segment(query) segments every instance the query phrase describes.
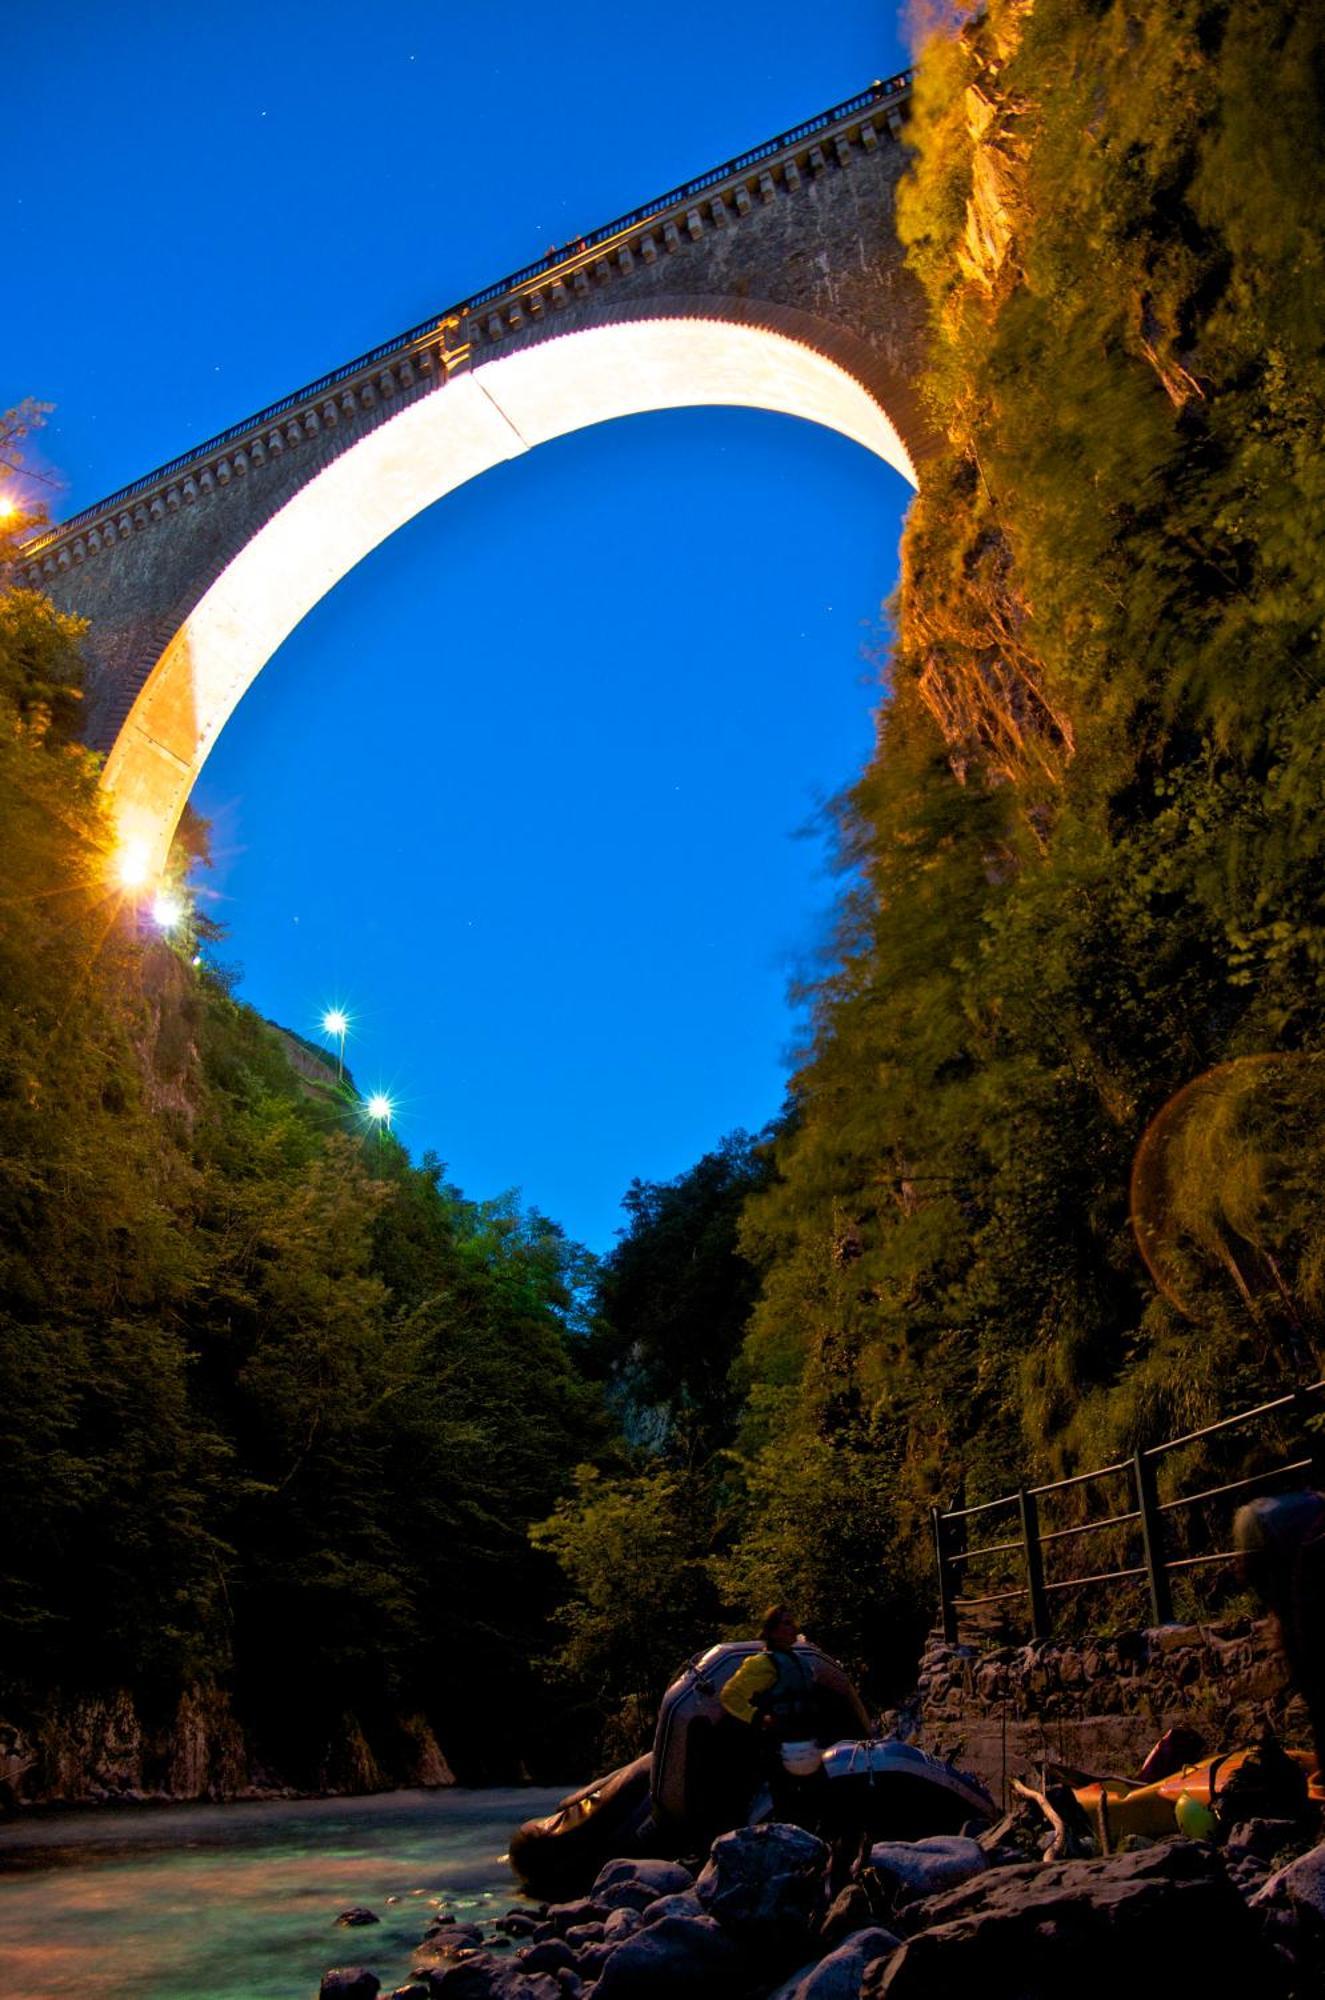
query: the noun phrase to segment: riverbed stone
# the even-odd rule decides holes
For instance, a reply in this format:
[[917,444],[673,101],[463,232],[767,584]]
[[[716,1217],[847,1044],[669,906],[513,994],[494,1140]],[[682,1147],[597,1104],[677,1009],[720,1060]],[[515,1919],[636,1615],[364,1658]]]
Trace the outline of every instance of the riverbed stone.
[[703,1906],[694,1891],[690,1890],[682,1893],[663,1896],[646,1907],[642,1914],[642,1919],[645,1926],[651,1925],[668,1916],[694,1917],[704,1914]]
[[742,1828],[719,1837],[713,1844],[707,1864],[695,1885],[702,1907],[763,1961],[802,1957],[812,1929],[821,1919],[827,1903],[828,1848],[817,1837],[792,1824],[773,1822],[764,1826]]
[[328,1969],[323,1975],[319,1989],[319,2000],[376,2000],[382,1982],[370,1969],[360,1966]]
[[572,1928],[584,1924],[602,1921],[608,1913],[607,1907],[591,1897],[583,1897],[574,1900],[549,1906],[544,1919],[559,1934],[564,1935]]
[[1281,1990],[1275,1959],[1254,1916],[1229,1880],[1214,1849],[1174,1838],[1142,1853],[1052,1864],[1025,1864],[991,1871],[943,1894],[906,1907],[900,1921],[909,1934],[901,1949],[866,1970],[860,1991],[869,2000],[1059,2000],[1115,2000],[1120,1993],[1148,1990],[1141,1976],[1173,1964],[1176,1945],[1184,1990],[1273,1995]]
[[339,1913],[335,1920],[336,1925],[347,1928],[357,1928],[369,1926],[381,1922],[374,1911],[364,1906],[353,1906]]
[[943,1893],[986,1871],[989,1862],[976,1840],[958,1834],[925,1837],[914,1842],[880,1841],[870,1848],[869,1863],[899,1903]]
[[525,1974],[509,1961],[503,1962],[486,1953],[474,1953],[469,1957],[429,1972],[426,1976],[432,2000],[564,2000],[557,1975],[544,1972]]
[[900,1938],[882,1927],[872,1926],[857,1931],[823,1959],[803,1967],[776,1991],[771,2000],[859,2000],[865,1970],[900,1948]]
[[521,1970],[526,1973],[545,1972],[554,1974],[563,1969],[575,1970],[577,1962],[576,1954],[567,1942],[557,1938],[529,1945],[518,1952],[518,1962]]
[[1325,1970],[1325,1845],[1317,1846],[1272,1874],[1251,1900],[1251,1907],[1265,1923],[1269,1934],[1299,1963],[1305,1963],[1317,1971]]
[[688,2000],[727,2000],[733,1990],[745,1984],[739,1949],[720,1925],[708,1916],[689,1918],[672,1916],[648,1927],[611,1949],[598,1974],[594,2000],[658,2000],[675,2000],[676,1991],[684,1990]]
[[623,1906],[612,1910],[602,1926],[602,1937],[605,1942],[617,1942],[633,1934],[643,1927],[644,1918],[641,1912],[633,1907]]
[[591,1900],[608,1908],[630,1907],[639,1910],[666,1895],[683,1893],[693,1887],[694,1876],[681,1864],[665,1860],[619,1858],[606,1863],[595,1880],[590,1893]]

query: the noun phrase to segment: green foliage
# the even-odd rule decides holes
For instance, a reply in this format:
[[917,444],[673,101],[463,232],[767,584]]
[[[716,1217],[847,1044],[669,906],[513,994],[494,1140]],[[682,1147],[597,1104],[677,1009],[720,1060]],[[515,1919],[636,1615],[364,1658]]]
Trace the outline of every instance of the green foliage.
[[[842,848],[859,885],[843,906],[836,967],[822,980],[773,1185],[749,1205],[742,1240],[765,1274],[745,1349],[750,1389],[741,1453],[750,1500],[726,1579],[747,1597],[776,1582],[878,1660],[889,1642],[868,1620],[872,1593],[927,1609],[927,1507],[1080,1468],[1219,1412],[1320,1354],[1317,1303],[1325,1230],[1307,1198],[1318,1150],[1307,1100],[1254,1115],[1228,1097],[1164,1154],[1165,1215],[1203,1271],[1176,1308],[1155,1298],[1128,1222],[1131,1163],[1153,1114],[1195,1077],[1241,1056],[1320,1050],[1324,1031],[1319,889],[1325,736],[1321,643],[1325,485],[1316,448],[1325,418],[1325,226],[1319,204],[1325,24],[1300,3],[1132,8],[1116,0],[1002,0],[923,53],[899,223],[933,307],[932,413],[944,439],[907,522],[896,644],[876,757],[842,812]],[[877,1524],[851,1544],[821,1531],[820,1518]]]
[[591,1465],[578,1468],[574,1493],[532,1531],[535,1544],[555,1557],[575,1592],[560,1614],[565,1636],[553,1666],[587,1690],[598,1711],[605,1751],[614,1761],[632,1758],[649,1746],[659,1697],[687,1655],[712,1644],[719,1606],[705,1559],[711,1533],[711,1494],[706,1480],[693,1473],[656,1464],[632,1476],[605,1478]]
[[[547,1750],[557,1722],[529,1664],[554,1597],[556,1572],[525,1532],[569,1489],[573,1464],[602,1439],[601,1397],[578,1372],[586,1259],[553,1225],[506,1202],[469,1203],[432,1160],[415,1169],[395,1143],[363,1130],[349,1099],[296,1073],[285,1040],[183,952],[140,934],[135,914],[116,889],[95,761],[77,745],[80,631],[34,592],[0,593],[0,1257],[0,1700],[35,1711],[54,1693],[128,1688],[166,1707],[194,1679],[227,1681],[277,1769],[316,1784],[350,1711],[388,1751],[399,1715],[428,1713],[462,1776],[497,1774]],[[205,828],[188,826],[177,868],[205,849]]]
[[590,1359],[606,1377],[613,1406],[630,1437],[664,1451],[669,1459],[699,1467],[731,1440],[740,1406],[740,1387],[732,1375],[758,1285],[757,1274],[738,1249],[739,1218],[746,1199],[769,1180],[768,1144],[737,1131],[685,1173],[666,1183],[633,1182],[622,1203],[630,1222],[619,1243],[598,1268]]

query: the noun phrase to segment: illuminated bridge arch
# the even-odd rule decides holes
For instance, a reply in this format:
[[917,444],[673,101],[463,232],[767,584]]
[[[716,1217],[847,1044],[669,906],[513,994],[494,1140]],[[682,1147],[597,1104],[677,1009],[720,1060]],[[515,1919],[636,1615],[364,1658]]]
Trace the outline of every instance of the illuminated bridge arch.
[[107,754],[104,772],[124,850],[147,878],[160,870],[183,805],[225,722],[262,667],[314,604],[376,546],[425,507],[492,466],[571,431],[639,412],[702,405],[755,406],[801,417],[851,436],[914,482],[926,442],[915,395],[924,311],[895,235],[892,201],[904,158],[897,140],[909,79],[899,77],[628,215],[299,392],[27,544],[28,578],[91,623],[87,737]]

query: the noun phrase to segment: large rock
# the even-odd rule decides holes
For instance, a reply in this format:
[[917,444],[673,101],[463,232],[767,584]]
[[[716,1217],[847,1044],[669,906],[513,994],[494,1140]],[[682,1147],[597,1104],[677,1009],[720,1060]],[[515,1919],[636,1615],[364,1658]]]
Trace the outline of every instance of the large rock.
[[611,1950],[598,1974],[594,2000],[675,2000],[676,1993],[683,1990],[687,2000],[723,2000],[745,1984],[738,1948],[717,1922],[707,1917],[689,1918],[672,1916],[646,1928]]
[[709,1859],[696,1884],[696,1893],[705,1910],[761,1958],[802,1957],[812,1929],[821,1920],[827,1901],[828,1849],[822,1841],[795,1825],[776,1823],[726,1833],[713,1843]]
[[601,1922],[608,1913],[607,1907],[593,1898],[583,1897],[572,1901],[549,1906],[546,1912],[545,1921],[557,1934],[564,1935],[571,1929],[588,1923]]
[[508,1961],[504,1962],[487,1953],[480,1952],[427,1974],[426,1978],[433,2000],[563,2000],[562,1974],[539,1972],[527,1975]]
[[1325,1967],[1325,1845],[1317,1846],[1274,1873],[1252,1897],[1252,1908],[1262,1917],[1271,1936],[1297,1960],[1318,1968]]
[[371,1970],[357,1966],[328,1969],[322,1977],[319,1989],[319,2000],[376,2000],[381,1982]]
[[690,1917],[704,1915],[704,1909],[697,1895],[692,1891],[664,1896],[647,1906],[642,1915],[643,1925],[651,1925],[668,1916],[683,1916]]
[[858,2000],[865,1970],[899,1948],[900,1940],[892,1933],[880,1927],[870,1927],[855,1932],[841,1945],[817,1963],[801,1969],[772,1996],[772,2000]]
[[693,1887],[694,1878],[690,1871],[678,1863],[654,1859],[616,1859],[607,1863],[596,1878],[588,1900],[606,1909],[625,1907],[641,1910],[664,1896],[684,1893]]
[[925,1837],[914,1842],[881,1841],[870,1849],[869,1864],[892,1892],[897,1903],[934,1896],[958,1886],[988,1869],[986,1855],[975,1840],[958,1834]]
[[899,1952],[866,1970],[861,1991],[870,2000],[972,2000],[1118,2000],[1118,1994],[1159,1990],[1164,1968],[1180,1967],[1183,1990],[1255,1993],[1262,2000],[1280,1990],[1275,1958],[1251,1912],[1228,1880],[1216,1852],[1186,1840],[1171,1840],[1140,1853],[1047,1865],[1030,1864],[994,1870],[956,1889],[906,1909],[903,1923],[912,1934]]
[[563,1970],[576,1970],[576,1955],[564,1940],[553,1938],[524,1947],[518,1952],[518,1960],[521,1970],[526,1973],[545,1972],[555,1974]]

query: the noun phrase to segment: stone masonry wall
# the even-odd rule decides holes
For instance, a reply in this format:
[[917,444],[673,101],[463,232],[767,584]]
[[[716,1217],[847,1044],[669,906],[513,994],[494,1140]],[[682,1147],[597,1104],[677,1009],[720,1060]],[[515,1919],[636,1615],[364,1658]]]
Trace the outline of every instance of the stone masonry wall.
[[1173,1625],[1078,1641],[1040,1641],[991,1649],[949,1644],[932,1635],[922,1657],[916,1708],[916,1741],[978,1773],[1000,1798],[1006,1799],[1010,1780],[1049,1760],[1096,1772],[1132,1775],[1159,1734],[1177,1723],[1195,1729],[1212,1752],[1254,1739],[1266,1722],[1290,1745],[1310,1744],[1305,1707],[1289,1687],[1273,1620],[1238,1617],[1201,1625]]

